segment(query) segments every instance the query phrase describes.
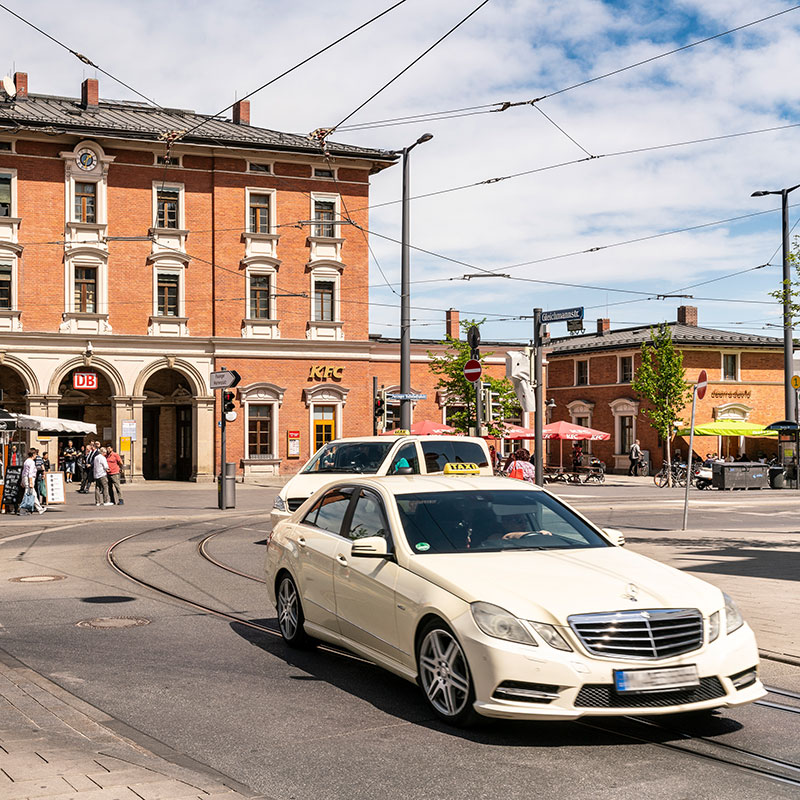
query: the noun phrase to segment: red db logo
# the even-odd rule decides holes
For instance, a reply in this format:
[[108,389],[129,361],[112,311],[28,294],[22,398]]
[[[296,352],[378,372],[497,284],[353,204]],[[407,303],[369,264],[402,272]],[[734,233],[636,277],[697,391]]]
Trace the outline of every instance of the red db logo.
[[98,377],[96,373],[73,373],[73,386],[75,389],[88,390],[93,390],[98,388]]

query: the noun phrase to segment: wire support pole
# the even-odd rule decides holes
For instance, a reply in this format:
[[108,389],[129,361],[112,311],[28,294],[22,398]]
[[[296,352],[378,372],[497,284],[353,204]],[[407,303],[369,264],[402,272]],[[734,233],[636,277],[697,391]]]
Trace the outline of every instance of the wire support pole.
[[793,329],[790,260],[789,223],[788,198],[790,189],[783,189],[781,193],[782,209],[782,252],[783,260],[782,267],[783,289],[784,341],[784,372],[785,420],[793,420],[797,418],[796,395],[791,383],[793,375]]
[[535,468],[535,477],[536,485],[544,486],[543,430],[543,357],[542,350],[543,344],[541,314],[542,316],[542,308],[534,308],[534,334],[533,338],[534,350],[534,394],[535,410],[534,414],[535,420],[535,452],[534,456]]
[[409,235],[410,224],[409,179],[409,156],[411,147],[402,149],[402,194],[401,253],[401,309],[400,332],[401,336],[400,365],[400,393],[405,396],[400,402],[400,429],[409,430],[411,425],[411,400],[405,398],[411,392],[410,361],[411,330],[410,325],[410,258]]

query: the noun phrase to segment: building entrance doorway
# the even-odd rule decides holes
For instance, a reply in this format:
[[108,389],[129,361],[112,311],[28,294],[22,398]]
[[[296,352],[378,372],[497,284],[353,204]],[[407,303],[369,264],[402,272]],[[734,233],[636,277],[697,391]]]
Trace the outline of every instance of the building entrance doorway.
[[145,480],[170,480],[191,481],[195,474],[194,421],[194,398],[188,380],[177,370],[165,368],[154,373],[147,381],[144,388],[142,453],[143,457],[142,470]]

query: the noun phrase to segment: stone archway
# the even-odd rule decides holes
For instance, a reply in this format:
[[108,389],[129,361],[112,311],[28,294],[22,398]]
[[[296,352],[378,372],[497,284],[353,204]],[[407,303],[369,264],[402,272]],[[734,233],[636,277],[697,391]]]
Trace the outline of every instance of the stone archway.
[[0,367],[0,390],[2,394],[0,401],[0,406],[10,412],[17,413],[27,413],[28,407],[28,396],[33,392],[24,375],[12,366],[4,362]]
[[[116,393],[115,381],[101,369],[94,366],[84,366],[80,365],[63,372],[53,394],[58,398],[57,416],[63,418],[96,425],[96,434],[89,434],[84,437],[78,436],[59,437],[59,439],[72,439],[74,443],[81,444],[85,441],[100,441],[104,444],[113,443],[116,424],[116,409],[112,398]],[[76,389],[74,379],[75,373],[86,373],[96,375],[97,384],[95,389]]]

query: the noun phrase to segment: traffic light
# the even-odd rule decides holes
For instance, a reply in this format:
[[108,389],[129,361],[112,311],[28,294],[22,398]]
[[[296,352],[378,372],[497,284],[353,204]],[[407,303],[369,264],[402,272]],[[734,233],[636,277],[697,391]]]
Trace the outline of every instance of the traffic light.
[[235,410],[234,400],[235,396],[235,392],[230,390],[225,390],[223,393],[223,410],[226,414]]
[[484,423],[489,423],[502,421],[502,410],[500,402],[500,396],[499,392],[492,391],[490,383],[483,383],[483,403]]
[[374,415],[376,419],[380,422],[382,421],[385,413],[385,400],[382,394],[378,394],[374,400]]

